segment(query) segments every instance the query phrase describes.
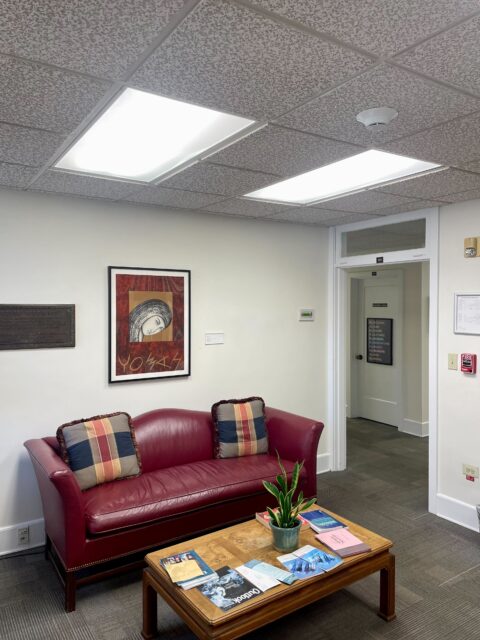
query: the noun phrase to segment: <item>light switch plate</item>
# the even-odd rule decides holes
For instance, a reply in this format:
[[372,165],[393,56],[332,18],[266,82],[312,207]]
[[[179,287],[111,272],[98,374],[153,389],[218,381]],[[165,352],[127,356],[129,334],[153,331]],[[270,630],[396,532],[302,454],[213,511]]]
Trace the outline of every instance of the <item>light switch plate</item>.
[[205,345],[213,345],[224,344],[224,333],[222,332],[216,332],[214,333],[205,333]]
[[454,353],[449,353],[448,356],[448,369],[453,370],[458,370],[458,354]]

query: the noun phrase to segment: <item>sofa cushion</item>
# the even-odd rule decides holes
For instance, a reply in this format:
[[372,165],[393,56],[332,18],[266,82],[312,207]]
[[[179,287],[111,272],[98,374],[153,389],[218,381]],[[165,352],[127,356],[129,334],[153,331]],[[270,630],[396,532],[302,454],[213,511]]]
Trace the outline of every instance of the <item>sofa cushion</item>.
[[246,399],[221,401],[216,403],[212,406],[212,416],[216,431],[216,449],[215,454],[217,458],[226,458],[264,453],[268,452],[268,445],[265,421],[265,405],[263,399],[258,397],[251,397]]
[[[263,453],[263,455],[217,460],[206,460],[186,465],[182,465],[145,473],[138,477],[126,480],[121,483],[111,483],[92,488],[83,494],[87,529],[92,535],[110,532],[123,528],[149,523],[164,518],[181,515],[194,510],[258,493],[265,493],[265,505],[270,500],[262,484],[263,479],[273,481],[278,473],[278,463],[275,457]],[[294,462],[284,461],[288,474],[293,470]],[[302,470],[301,485],[304,474]]]
[[75,421],[65,424],[58,428],[57,436],[63,460],[70,466],[81,489],[84,490],[109,481],[138,475],[140,471],[140,461],[138,457],[130,416],[124,412],[119,412]]

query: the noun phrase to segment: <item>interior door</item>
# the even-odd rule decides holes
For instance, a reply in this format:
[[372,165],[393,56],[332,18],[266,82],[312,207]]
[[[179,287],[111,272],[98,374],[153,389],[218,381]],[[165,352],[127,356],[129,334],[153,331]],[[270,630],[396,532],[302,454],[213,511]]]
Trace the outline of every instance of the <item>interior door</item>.
[[357,395],[358,393],[357,410],[360,417],[399,427],[403,418],[402,395],[402,307],[403,294],[402,287],[402,273],[391,271],[360,279],[358,286],[358,316],[355,361]]

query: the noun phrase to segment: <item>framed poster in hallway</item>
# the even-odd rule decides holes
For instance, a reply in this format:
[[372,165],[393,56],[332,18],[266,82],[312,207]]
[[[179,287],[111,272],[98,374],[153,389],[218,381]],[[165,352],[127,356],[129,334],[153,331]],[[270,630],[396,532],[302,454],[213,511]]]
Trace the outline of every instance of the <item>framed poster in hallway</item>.
[[110,266],[108,270],[109,276],[109,382],[122,382],[186,376],[190,375],[190,271],[184,270],[137,268]]

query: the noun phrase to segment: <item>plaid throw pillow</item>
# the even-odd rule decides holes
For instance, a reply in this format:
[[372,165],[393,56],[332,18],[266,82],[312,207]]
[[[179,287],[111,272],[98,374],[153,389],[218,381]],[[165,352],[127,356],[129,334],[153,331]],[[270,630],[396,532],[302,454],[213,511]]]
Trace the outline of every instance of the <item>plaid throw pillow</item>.
[[119,412],[76,421],[60,426],[57,431],[57,435],[63,459],[70,467],[74,473],[80,488],[84,490],[103,483],[140,474],[140,462],[130,416],[126,413]]
[[268,445],[264,411],[265,407],[263,399],[258,397],[245,398],[247,399],[222,401],[218,402],[212,406],[212,416],[216,431],[216,458],[222,458],[237,457],[268,452]]

